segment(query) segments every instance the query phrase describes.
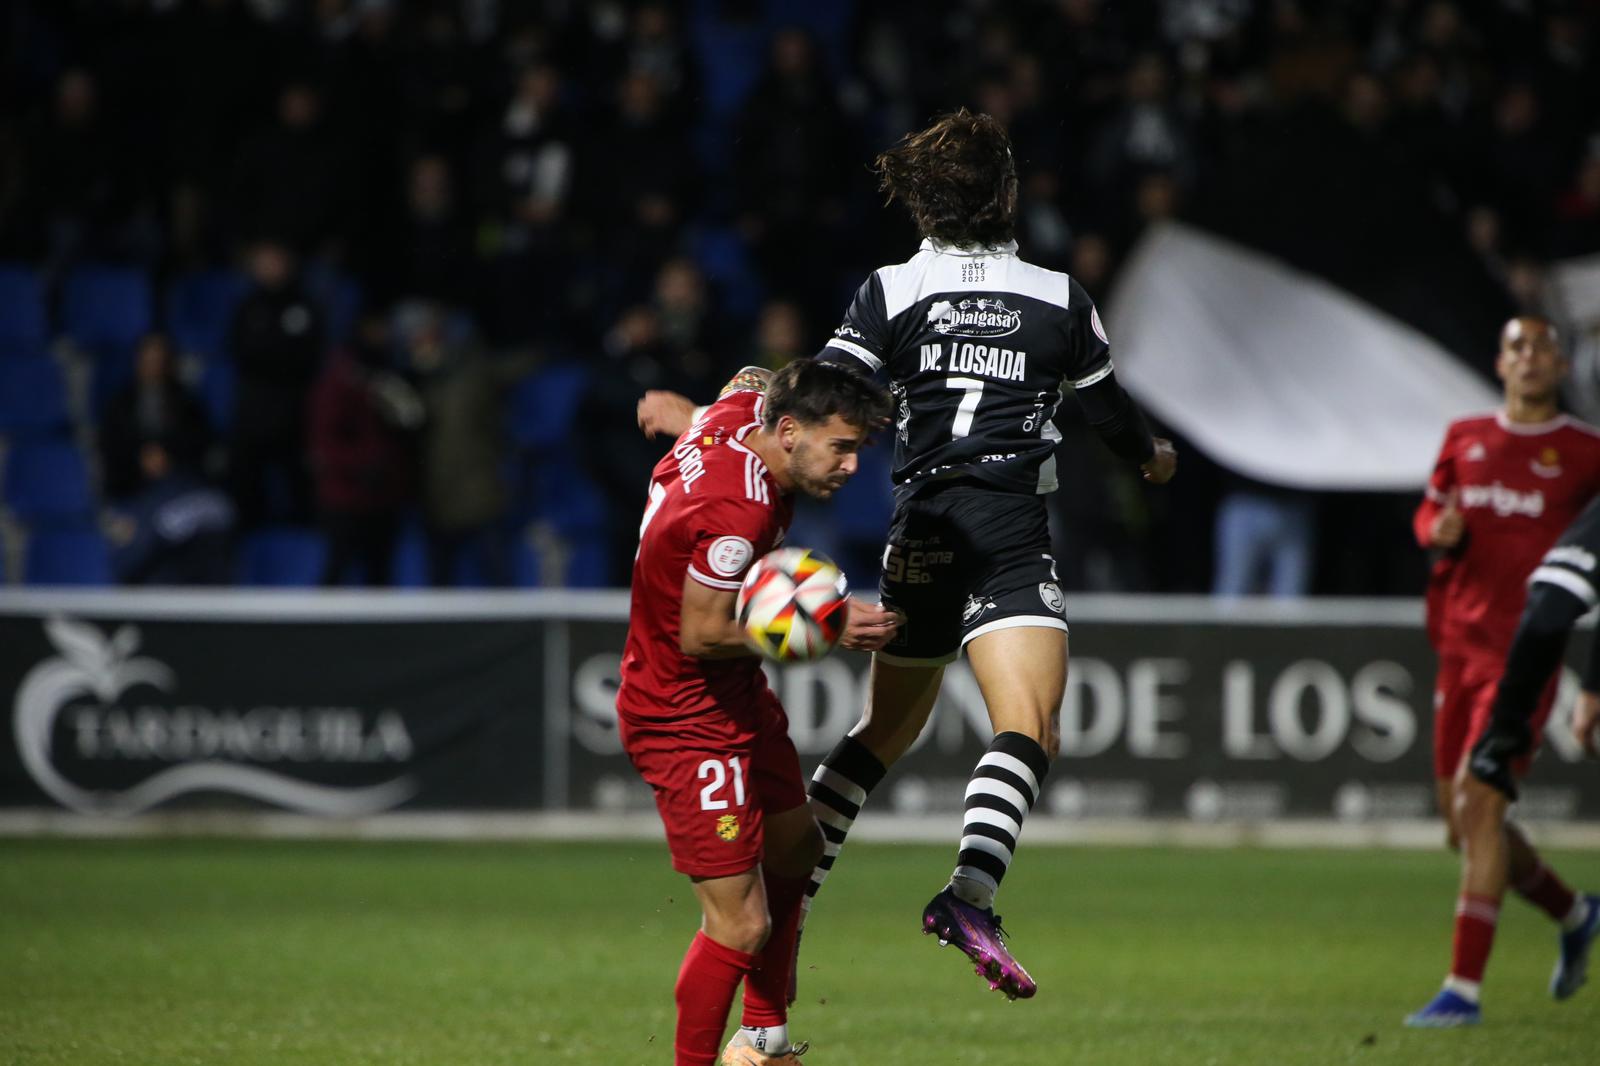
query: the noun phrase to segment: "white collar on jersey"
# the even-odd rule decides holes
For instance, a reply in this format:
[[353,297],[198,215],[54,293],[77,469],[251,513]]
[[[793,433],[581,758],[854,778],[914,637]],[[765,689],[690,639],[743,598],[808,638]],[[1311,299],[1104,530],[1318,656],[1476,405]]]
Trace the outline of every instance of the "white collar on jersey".
[[973,257],[994,255],[1013,254],[1017,252],[1018,246],[1015,239],[998,245],[978,246],[949,244],[930,238],[924,238],[919,248],[942,254]]
[[1496,412],[1495,419],[1500,428],[1515,435],[1542,435],[1567,425],[1570,420],[1566,414],[1558,414],[1554,418],[1538,423],[1522,423],[1512,422],[1503,408]]

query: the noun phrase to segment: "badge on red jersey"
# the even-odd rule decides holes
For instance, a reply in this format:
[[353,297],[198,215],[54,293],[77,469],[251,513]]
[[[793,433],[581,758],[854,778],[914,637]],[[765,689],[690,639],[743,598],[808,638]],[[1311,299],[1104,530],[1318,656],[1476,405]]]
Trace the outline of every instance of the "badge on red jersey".
[[1545,447],[1540,453],[1538,458],[1530,463],[1531,471],[1538,476],[1546,478],[1555,478],[1561,476],[1560,453],[1555,447]]
[[719,838],[726,842],[733,842],[740,835],[740,826],[737,816],[730,814],[720,816],[717,820],[715,831]]

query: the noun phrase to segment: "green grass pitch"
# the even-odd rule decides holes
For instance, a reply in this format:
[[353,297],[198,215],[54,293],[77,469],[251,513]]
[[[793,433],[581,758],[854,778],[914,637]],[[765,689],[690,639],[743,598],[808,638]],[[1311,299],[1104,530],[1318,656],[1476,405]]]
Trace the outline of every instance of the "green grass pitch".
[[[670,871],[662,845],[8,840],[0,840],[0,1062],[7,1066],[377,1064],[670,1064],[673,979],[697,916],[686,882]],[[1600,1053],[1600,986],[1558,1005],[1544,991],[1556,944],[1551,925],[1518,901],[1508,901],[1485,989],[1486,1023],[1475,1031],[1409,1032],[1398,1021],[1434,992],[1447,961],[1455,876],[1454,859],[1442,853],[1023,848],[1000,899],[1017,951],[1042,986],[1038,999],[1010,1004],[984,986],[960,955],[919,934],[919,909],[949,870],[953,849],[850,844],[812,915],[791,1031],[814,1044],[807,1064],[853,1066],[1002,1063],[1203,1064],[1372,1063],[1520,1066],[1594,1062]],[[1551,855],[1574,882],[1600,886],[1600,853]]]

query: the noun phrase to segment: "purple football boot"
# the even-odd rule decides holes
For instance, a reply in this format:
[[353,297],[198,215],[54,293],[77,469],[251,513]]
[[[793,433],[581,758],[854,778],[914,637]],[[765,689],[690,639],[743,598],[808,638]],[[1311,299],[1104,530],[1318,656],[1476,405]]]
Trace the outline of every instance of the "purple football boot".
[[923,932],[938,937],[940,945],[955,944],[974,962],[976,973],[988,981],[991,989],[1000,990],[1011,1000],[1033,997],[1037,990],[1036,983],[1006,947],[1000,919],[991,909],[980,909],[956,896],[948,885],[928,903],[923,914]]

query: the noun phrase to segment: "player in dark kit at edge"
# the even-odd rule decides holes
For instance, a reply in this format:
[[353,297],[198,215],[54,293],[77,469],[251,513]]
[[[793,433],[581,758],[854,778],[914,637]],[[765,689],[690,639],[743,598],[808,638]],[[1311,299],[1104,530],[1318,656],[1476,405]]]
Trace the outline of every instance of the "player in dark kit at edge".
[[[1457,808],[1463,847],[1471,861],[1463,879],[1463,892],[1497,903],[1507,888],[1512,856],[1505,828],[1508,807],[1518,797],[1517,783],[1538,743],[1531,724],[1538,716],[1544,691],[1559,666],[1568,636],[1580,617],[1600,603],[1600,500],[1597,496],[1569,526],[1530,576],[1527,598],[1496,693],[1488,726],[1470,752],[1467,773],[1458,786]],[[1565,923],[1550,988],[1555,999],[1567,999],[1585,983],[1591,950],[1600,933],[1600,895],[1578,896],[1570,922]],[[1597,628],[1582,681],[1582,689],[1571,725],[1573,735],[1591,756],[1598,755],[1596,729],[1600,724],[1600,632]],[[1479,1020],[1478,1006],[1447,986],[1421,1015],[1430,1015],[1434,1026],[1472,1024]]]
[[[859,289],[843,322],[816,358],[887,377],[895,405],[895,509],[880,582],[882,602],[905,618],[895,638],[873,656],[869,701],[861,720],[818,767],[808,793],[826,843],[805,898],[806,908],[829,873],[867,796],[922,731],[937,697],[944,669],[965,647],[997,734],[968,782],[958,860],[950,881],[923,910],[923,931],[962,948],[993,987],[1016,999],[1034,995],[1036,983],[1007,949],[993,899],[1059,744],[1058,716],[1067,670],[1067,622],[1050,546],[1043,495],[1056,489],[1054,416],[1070,386],[1090,423],[1118,456],[1137,465],[1157,485],[1173,477],[1177,458],[1169,441],[1153,437],[1141,412],[1115,381],[1105,329],[1086,291],[1071,277],[1023,262],[1013,239],[1018,187],[1007,133],[994,118],[962,109],[903,139],[875,160],[884,191],[907,206],[925,239],[913,259],[875,271]],[[674,394],[649,393],[641,404],[641,429],[676,434],[692,418],[690,401]]]

